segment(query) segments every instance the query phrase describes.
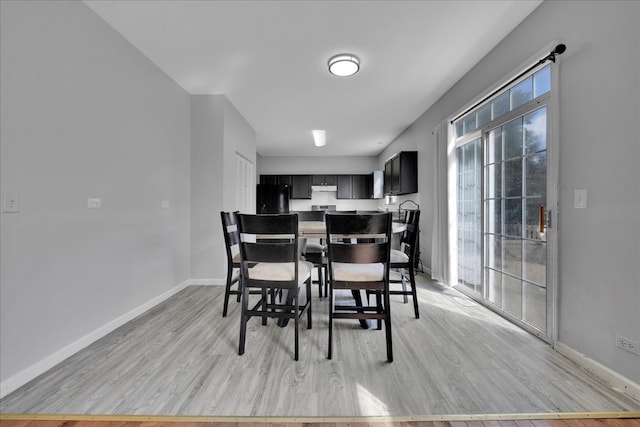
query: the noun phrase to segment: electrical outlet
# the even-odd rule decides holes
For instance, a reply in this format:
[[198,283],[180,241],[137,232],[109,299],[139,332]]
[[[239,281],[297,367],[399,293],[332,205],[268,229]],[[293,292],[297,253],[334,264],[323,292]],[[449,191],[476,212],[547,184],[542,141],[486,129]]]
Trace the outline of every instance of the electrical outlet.
[[88,208],[91,209],[97,209],[101,208],[101,199],[99,198],[88,198]]
[[621,349],[628,351],[635,354],[640,355],[640,343],[621,336],[616,334],[616,346]]
[[16,191],[8,191],[4,192],[3,199],[3,212],[8,213],[18,213],[20,210],[20,193]]

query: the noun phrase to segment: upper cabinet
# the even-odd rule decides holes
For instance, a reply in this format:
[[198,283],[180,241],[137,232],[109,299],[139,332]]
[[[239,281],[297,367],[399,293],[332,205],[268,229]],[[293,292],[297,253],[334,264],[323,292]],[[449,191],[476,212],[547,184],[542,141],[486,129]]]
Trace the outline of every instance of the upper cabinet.
[[311,175],[292,175],[291,199],[311,199]]
[[260,183],[263,184],[283,184],[290,185],[292,184],[291,175],[260,175]]
[[316,186],[333,186],[337,185],[337,176],[335,175],[311,175],[311,185]]
[[384,180],[385,195],[399,195],[415,193],[418,191],[417,164],[417,151],[404,151],[396,154],[385,163]]
[[336,191],[333,187],[337,187],[336,199],[369,199],[374,197],[373,178],[374,174],[358,174],[354,175],[260,175],[260,184],[286,184],[290,186],[290,199],[312,199],[313,187],[328,187],[326,188],[316,188],[317,191]]
[[371,198],[373,181],[371,173],[364,175],[337,175],[337,199],[367,199]]

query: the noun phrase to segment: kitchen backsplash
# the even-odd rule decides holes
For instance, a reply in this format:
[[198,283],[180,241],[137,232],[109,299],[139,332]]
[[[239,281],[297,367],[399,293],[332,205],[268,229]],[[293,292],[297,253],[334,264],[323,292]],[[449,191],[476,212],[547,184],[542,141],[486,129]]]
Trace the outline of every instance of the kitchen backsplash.
[[384,199],[377,200],[371,199],[337,199],[336,192],[312,192],[312,199],[292,199],[289,206],[291,211],[297,211],[312,210],[311,205],[336,205],[336,210],[377,210],[379,206],[384,206]]

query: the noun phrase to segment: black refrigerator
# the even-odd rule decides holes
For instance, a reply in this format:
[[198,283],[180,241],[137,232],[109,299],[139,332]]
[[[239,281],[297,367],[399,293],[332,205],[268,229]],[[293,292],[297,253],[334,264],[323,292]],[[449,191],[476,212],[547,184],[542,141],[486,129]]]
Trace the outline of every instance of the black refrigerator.
[[289,213],[289,209],[290,189],[289,185],[283,184],[257,184],[256,198],[257,196],[256,213],[260,214]]

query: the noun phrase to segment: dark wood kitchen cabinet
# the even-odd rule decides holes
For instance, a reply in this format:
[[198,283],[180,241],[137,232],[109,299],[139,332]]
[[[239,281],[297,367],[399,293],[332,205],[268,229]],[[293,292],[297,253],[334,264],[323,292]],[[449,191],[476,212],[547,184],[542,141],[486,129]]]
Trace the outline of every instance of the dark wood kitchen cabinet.
[[311,199],[312,194],[311,185],[311,175],[291,175],[292,182],[291,187],[291,199]]
[[337,175],[337,199],[371,199],[373,182],[371,174],[362,174],[358,175]]
[[291,175],[260,175],[260,184],[281,184],[292,185],[292,179]]
[[312,175],[311,178],[311,185],[316,186],[332,186],[337,185],[337,176],[335,175]]
[[418,191],[417,164],[417,151],[405,151],[397,153],[385,163],[384,180],[385,195],[399,195],[415,193]]

